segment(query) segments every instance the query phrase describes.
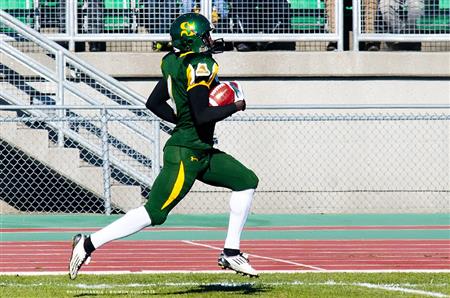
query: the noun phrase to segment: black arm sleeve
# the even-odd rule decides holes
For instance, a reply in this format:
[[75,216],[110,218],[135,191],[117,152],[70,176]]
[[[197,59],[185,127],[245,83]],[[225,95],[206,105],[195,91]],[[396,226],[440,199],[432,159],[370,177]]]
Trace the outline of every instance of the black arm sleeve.
[[150,95],[146,103],[146,107],[156,115],[162,119],[169,122],[176,124],[177,120],[176,116],[173,110],[167,102],[169,96],[167,87],[167,83],[164,79],[160,79]]
[[206,86],[200,85],[195,87],[188,91],[188,99],[191,111],[194,121],[196,125],[201,125],[212,122],[214,123],[224,119],[237,111],[237,107],[234,103],[225,106],[211,107],[209,105],[209,90]]

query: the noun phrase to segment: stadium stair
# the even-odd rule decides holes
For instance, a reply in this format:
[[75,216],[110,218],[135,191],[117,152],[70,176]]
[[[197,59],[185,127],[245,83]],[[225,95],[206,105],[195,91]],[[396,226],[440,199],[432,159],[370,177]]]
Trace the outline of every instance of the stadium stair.
[[[90,147],[84,148],[83,142],[91,142],[94,147],[101,148],[101,130],[99,122],[92,119],[99,119],[99,110],[90,111],[86,110],[67,111],[70,116],[85,118],[87,119],[76,124],[76,129],[67,128],[69,135],[65,134],[64,148],[55,148],[51,146],[49,133],[54,135],[58,128],[48,124],[44,121],[40,121],[41,127],[20,127],[10,128],[12,132],[3,131],[5,140],[14,147],[20,150],[74,182],[79,186],[100,197],[103,195],[102,158],[98,148],[92,152]],[[140,121],[139,127],[123,123],[119,119],[108,123],[108,141],[112,158],[116,158],[111,163],[111,177],[112,181],[111,196],[113,207],[125,211],[138,206],[144,201],[154,174],[152,148],[148,145],[151,141],[148,137],[149,131],[153,131],[155,127],[151,123]],[[0,66],[0,83],[2,90],[9,90],[8,94],[15,94],[12,98],[7,99],[7,104],[20,105],[38,104],[42,105],[55,105],[57,96],[56,83],[50,83],[37,72],[27,67],[26,63],[19,63],[6,54]],[[72,81],[79,91],[89,97],[91,101],[84,99],[66,91],[64,96],[66,105],[110,105],[137,104],[128,102],[114,94],[95,79],[89,78],[71,65],[66,70],[67,81]],[[23,54],[44,67],[55,64],[55,57],[50,55],[34,53],[30,55]],[[22,144],[20,136],[27,134],[32,144],[41,144],[44,139],[47,146],[38,150],[26,143]],[[136,117],[136,112],[126,110],[114,111],[115,116]],[[64,170],[59,167],[63,164],[57,156],[61,156],[76,167]],[[67,141],[74,133],[80,136]],[[56,160],[50,159],[50,155],[55,156]],[[18,34],[13,34],[14,38],[19,38]],[[26,110],[20,113],[30,114]],[[86,151],[90,157],[86,159]],[[93,179],[85,179],[92,175]]]

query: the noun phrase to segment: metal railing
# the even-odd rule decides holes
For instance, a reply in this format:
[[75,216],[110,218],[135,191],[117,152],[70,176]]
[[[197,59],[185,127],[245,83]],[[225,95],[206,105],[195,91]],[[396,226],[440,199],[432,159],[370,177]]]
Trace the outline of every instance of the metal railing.
[[[23,106],[26,110],[27,105],[44,105],[31,110],[32,116],[43,117],[42,110],[56,110],[60,117],[73,116],[86,116],[86,110],[81,106],[124,105],[142,105],[145,99],[113,78],[92,67],[64,48],[40,34],[4,12],[1,12],[1,22],[22,39],[41,48],[41,54],[37,56],[32,56],[21,51],[3,40],[0,40],[0,51],[2,55],[2,61],[1,65],[3,74],[1,94],[7,104]],[[153,179],[159,172],[159,126],[160,122],[151,112],[140,109],[138,113],[150,118],[155,125],[140,122],[118,121],[115,128],[110,130],[110,137],[116,139],[117,146],[131,148],[123,139],[129,134],[134,136],[135,147],[130,149],[143,153],[151,151],[153,155],[149,157],[157,166],[152,167],[152,175]],[[96,139],[84,139],[80,136],[76,136],[76,131],[70,130],[60,122],[48,122],[49,126],[57,131],[57,143],[63,148],[65,138],[70,137],[96,154],[100,154],[101,150],[95,146]],[[128,165],[117,159],[111,158],[111,162],[117,169],[122,171],[143,185],[150,185],[153,180],[147,175],[143,175],[131,169]],[[125,107],[108,111],[112,117],[133,116],[136,111]],[[93,124],[85,124],[90,126],[90,131],[99,134],[95,131],[101,128]]]
[[359,42],[413,42],[426,42],[430,41],[441,42],[446,42],[450,41],[450,1],[446,0],[353,0],[353,44],[355,50],[359,50]]
[[[344,14],[343,1],[331,0],[249,1],[203,0],[198,2],[186,0],[165,1],[159,6],[150,1],[89,0],[79,1],[75,0],[47,2],[24,0],[6,1],[3,10],[19,18],[31,27],[43,33],[52,40],[69,42],[69,49],[74,50],[75,42],[94,41],[169,41],[168,31],[171,22],[182,13],[192,11],[201,12],[216,25],[215,37],[222,38],[230,42],[258,42],[321,41],[338,42],[338,49],[342,50]],[[446,42],[450,41],[450,5],[448,0],[353,0],[352,8],[353,20],[353,43],[355,51],[359,49],[359,42],[427,42],[431,41]],[[26,1],[28,5],[22,4]]]
[[[84,1],[69,0],[60,2],[51,7],[44,7],[38,1],[26,10],[27,17],[24,21],[31,27],[46,34],[52,40],[69,42],[69,48],[73,50],[77,41],[169,41],[169,26],[176,17],[185,12],[194,11],[202,13],[216,25],[214,37],[223,38],[230,42],[244,41],[249,42],[277,41],[281,42],[298,41],[341,41],[343,37],[343,10],[341,1],[308,0],[278,1],[263,1],[257,2],[214,0],[190,1],[166,1],[157,5],[151,1],[86,0]],[[13,3],[20,3],[25,0],[10,1],[10,6],[4,7],[5,12],[14,13],[19,17],[24,17],[13,9]]]

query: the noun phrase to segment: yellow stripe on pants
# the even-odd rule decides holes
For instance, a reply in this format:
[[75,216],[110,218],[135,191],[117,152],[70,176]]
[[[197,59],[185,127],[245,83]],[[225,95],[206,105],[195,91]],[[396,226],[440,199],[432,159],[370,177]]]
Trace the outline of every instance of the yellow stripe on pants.
[[182,161],[181,160],[179,171],[173,188],[169,197],[161,208],[162,211],[165,208],[177,198],[181,191],[185,180],[184,166]]

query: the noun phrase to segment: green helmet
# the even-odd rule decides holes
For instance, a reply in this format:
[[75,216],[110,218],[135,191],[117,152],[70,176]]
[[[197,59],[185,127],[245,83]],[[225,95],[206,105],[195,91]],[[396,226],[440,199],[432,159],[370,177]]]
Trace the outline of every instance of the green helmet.
[[215,28],[208,19],[202,15],[197,13],[187,13],[178,17],[171,25],[170,30],[170,34],[173,46],[176,51],[186,52],[191,51],[198,53],[205,52],[212,50],[214,42],[211,39],[209,33]]

